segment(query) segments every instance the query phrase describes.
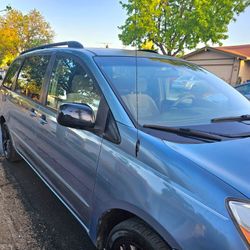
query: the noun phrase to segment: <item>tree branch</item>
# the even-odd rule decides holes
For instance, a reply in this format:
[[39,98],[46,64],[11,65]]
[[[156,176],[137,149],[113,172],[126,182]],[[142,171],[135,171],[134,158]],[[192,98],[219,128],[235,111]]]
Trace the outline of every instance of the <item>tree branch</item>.
[[183,38],[179,44],[178,48],[173,54],[173,56],[176,56],[179,52],[183,50],[184,46],[183,46],[188,36],[187,33]]

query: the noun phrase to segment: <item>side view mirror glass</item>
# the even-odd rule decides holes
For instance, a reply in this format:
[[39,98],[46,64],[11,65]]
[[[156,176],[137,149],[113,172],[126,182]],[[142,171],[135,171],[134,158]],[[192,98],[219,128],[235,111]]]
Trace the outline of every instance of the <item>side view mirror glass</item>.
[[60,125],[73,128],[84,129],[89,129],[94,127],[95,123],[95,116],[94,112],[90,106],[86,104],[72,103],[64,103],[66,104],[62,104],[59,108],[57,117],[57,121]]

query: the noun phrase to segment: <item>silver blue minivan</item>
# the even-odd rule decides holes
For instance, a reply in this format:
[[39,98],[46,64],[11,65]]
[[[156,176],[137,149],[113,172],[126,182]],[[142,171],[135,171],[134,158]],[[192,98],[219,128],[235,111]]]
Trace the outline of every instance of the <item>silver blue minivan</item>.
[[232,87],[212,74],[197,66],[182,60],[147,51],[84,48],[80,43],[72,41],[41,46],[22,53],[11,65],[0,87],[0,116],[3,150],[6,159],[13,162],[24,159],[36,173],[79,221],[98,249],[113,250],[208,250],[212,249],[229,250],[249,249],[250,243],[250,102]]

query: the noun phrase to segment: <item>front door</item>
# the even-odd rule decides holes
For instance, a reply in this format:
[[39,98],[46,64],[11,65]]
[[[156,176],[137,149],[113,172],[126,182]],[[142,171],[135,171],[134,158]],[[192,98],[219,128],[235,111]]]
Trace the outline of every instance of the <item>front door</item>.
[[67,204],[88,227],[91,208],[92,194],[94,187],[97,166],[102,140],[103,139],[94,132],[64,127],[58,124],[56,120],[57,111],[60,105],[67,102],[84,103],[92,107],[98,119],[98,112],[101,100],[101,96],[95,84],[93,79],[80,62],[75,58],[65,55],[57,55],[55,61],[51,77],[48,88],[48,93],[46,103],[44,107],[39,110],[40,114],[44,119],[44,123],[40,123],[40,129],[37,130],[37,140],[38,154],[41,159],[41,163],[47,171],[47,175],[50,183],[63,198]]

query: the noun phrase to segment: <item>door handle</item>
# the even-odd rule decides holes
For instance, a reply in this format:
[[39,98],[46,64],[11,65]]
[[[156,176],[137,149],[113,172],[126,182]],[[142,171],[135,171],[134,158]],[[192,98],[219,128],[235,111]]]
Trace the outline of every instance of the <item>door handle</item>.
[[46,115],[42,114],[40,116],[40,122],[43,126],[44,125],[48,123],[46,119]]
[[37,116],[36,111],[34,108],[31,108],[30,111],[31,112],[30,115],[32,117],[36,117]]

